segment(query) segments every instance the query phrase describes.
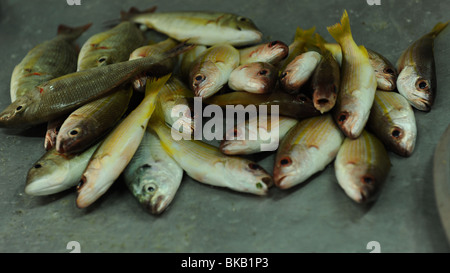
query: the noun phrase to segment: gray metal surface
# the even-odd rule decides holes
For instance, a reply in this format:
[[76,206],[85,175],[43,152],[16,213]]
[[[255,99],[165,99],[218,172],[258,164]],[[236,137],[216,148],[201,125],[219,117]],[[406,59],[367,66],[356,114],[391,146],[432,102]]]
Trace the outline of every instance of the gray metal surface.
[[[449,123],[450,85],[450,29],[446,29],[436,41],[435,47],[438,89],[437,100],[430,114],[416,111],[418,137],[415,152],[410,158],[402,158],[391,153],[392,168],[378,201],[369,207],[358,205],[345,195],[337,183],[332,164],[303,185],[287,191],[272,188],[268,197],[256,197],[204,185],[194,181],[186,176],[170,208],[159,216],[150,215],[142,209],[120,179],[96,202],[84,211],[75,206],[76,192],[70,191],[46,197],[31,197],[24,193],[25,180],[28,169],[44,152],[43,143],[44,125],[27,130],[0,130],[0,252],[70,252],[66,247],[69,241],[79,241],[82,252],[331,252],[369,252],[366,245],[371,241],[379,242],[381,252],[450,252],[437,209],[433,190],[432,169],[433,152],[440,137]],[[0,108],[4,109],[9,103],[9,84],[13,68],[33,46],[55,35],[58,24],[81,25],[91,22],[95,24],[78,41],[80,45],[90,36],[103,30],[102,23],[118,17],[120,10],[128,10],[132,5],[143,9],[157,4],[159,11],[192,10],[213,10],[237,13],[252,18],[264,34],[264,41],[279,40],[289,44],[298,26],[304,29],[316,26],[319,33],[332,42],[326,27],[338,22],[344,9],[348,9],[353,35],[356,41],[383,54],[394,63],[406,47],[413,41],[432,29],[436,22],[449,20],[450,2],[441,0],[425,1],[420,0],[408,1],[381,0],[381,5],[369,6],[365,0],[326,1],[270,0],[246,1],[173,0],[153,1],[127,0],[116,1],[96,0],[81,0],[81,6],[68,6],[65,1],[26,1],[0,0]],[[273,152],[254,157],[271,173],[273,164]]]

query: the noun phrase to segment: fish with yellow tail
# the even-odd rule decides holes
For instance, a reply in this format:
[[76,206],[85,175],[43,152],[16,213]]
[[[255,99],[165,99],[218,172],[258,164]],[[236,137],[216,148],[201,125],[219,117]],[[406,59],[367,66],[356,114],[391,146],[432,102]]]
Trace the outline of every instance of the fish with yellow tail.
[[352,36],[348,14],[344,11],[341,22],[327,28],[329,32],[333,37],[341,46],[343,55],[341,75],[340,90],[338,94],[334,116],[337,123],[346,136],[353,139],[358,138],[363,131],[369,117],[371,108],[373,104],[377,83],[374,70],[369,61],[369,54],[364,46],[358,46],[355,42]]
[[339,184],[348,196],[357,203],[369,203],[375,201],[378,197],[382,187],[387,177],[391,167],[390,160],[384,145],[372,134],[364,130],[357,139],[346,138],[338,151],[334,164],[336,177]]
[[410,103],[416,109],[426,112],[430,111],[435,99],[437,86],[436,77],[434,53],[434,42],[436,38],[447,26],[448,22],[444,23],[438,23],[432,30],[410,45],[402,54],[398,60],[397,65],[399,73],[397,81],[397,86],[399,93],[403,95]]
[[139,105],[121,122],[114,129],[103,141],[93,155],[82,176],[82,181],[77,189],[77,196],[76,203],[77,207],[82,208],[88,207],[106,192],[113,183],[119,177],[130,161],[138,148],[146,130],[148,122],[154,111],[159,92],[162,87],[171,75],[170,74],[153,81],[147,84],[145,97]]
[[313,36],[315,32],[316,28],[315,27],[305,30],[299,27],[297,27],[295,35],[292,43],[288,47],[288,55],[278,65],[280,72],[285,70],[286,66],[294,60],[295,58],[308,50],[308,45],[314,42],[314,38]]
[[184,140],[186,139],[175,140],[172,134],[178,134],[165,124],[162,110],[157,107],[149,125],[157,134],[165,151],[180,165],[189,176],[198,182],[214,186],[227,188],[235,191],[259,195],[267,195],[269,187],[273,185],[272,178],[261,166],[254,162],[240,157],[224,155],[217,147],[210,145],[199,140]]

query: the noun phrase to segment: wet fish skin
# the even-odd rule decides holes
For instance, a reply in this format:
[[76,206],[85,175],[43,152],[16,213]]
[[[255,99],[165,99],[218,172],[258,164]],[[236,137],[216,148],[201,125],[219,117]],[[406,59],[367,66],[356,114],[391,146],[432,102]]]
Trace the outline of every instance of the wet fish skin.
[[106,31],[98,33],[92,36],[85,42],[80,50],[77,65],[77,71],[79,71],[95,67],[121,62],[128,60],[131,52],[141,46],[145,44],[145,38],[142,31],[131,22],[125,21]]
[[122,117],[127,109],[132,95],[132,89],[128,86],[127,88],[119,89],[106,96],[84,105],[73,112],[66,118],[61,126],[58,134],[56,138],[56,150],[61,153],[67,153],[71,154],[81,152],[104,136]]
[[279,188],[284,189],[291,188],[305,181],[314,174],[323,170],[334,160],[345,137],[332,118],[331,114],[325,114],[320,116],[305,119],[296,124],[284,137],[276,154],[273,173],[275,185]]
[[[233,129],[225,133],[225,139],[221,141],[220,148],[221,152],[227,155],[247,155],[261,152],[262,144],[269,145],[270,142],[275,144],[273,151],[277,149],[279,143],[284,137],[290,129],[298,123],[296,119],[280,116],[275,122],[268,118],[260,118],[256,117],[236,125]],[[278,131],[271,129],[276,127]],[[267,139],[269,135],[271,138]],[[252,124],[255,124],[254,128]]]
[[372,107],[371,112],[367,126],[370,128],[371,132],[381,140],[388,149],[403,157],[410,157],[414,150],[417,136],[417,129],[414,112],[408,101],[399,93],[377,90],[374,103]]
[[147,130],[136,152],[130,162],[127,166],[123,173],[124,180],[127,186],[133,195],[138,201],[149,213],[156,214],[161,214],[171,203],[182,181],[184,171],[165,151],[162,147],[158,136],[149,127]]
[[262,106],[267,106],[267,113],[271,113],[271,106],[278,105],[279,107],[279,115],[300,119],[321,115],[320,113],[314,106],[312,100],[303,94],[293,95],[280,91],[273,91],[275,92],[264,94],[254,94],[246,92],[233,92],[225,94],[213,96],[203,101],[207,104],[213,104],[225,107],[228,105],[243,105],[244,107],[249,105]]
[[343,143],[336,157],[334,166],[336,177],[340,186],[351,199],[358,203],[365,204],[373,202],[377,199],[388,175],[391,165],[389,157],[382,143],[372,134],[364,130],[358,138],[354,139],[346,138]]
[[216,45],[209,48],[200,55],[192,64],[189,76],[189,83],[191,90],[193,90],[196,96],[206,98],[211,96],[218,92],[227,82],[231,73],[239,64],[239,54],[238,50],[229,44],[219,44],[221,45]]
[[169,58],[172,58],[185,51],[190,49],[192,45],[180,44],[180,45],[161,56],[151,56],[135,60],[122,62],[105,66],[97,67],[73,73],[51,80],[36,87],[39,92],[22,96],[0,113],[0,127],[22,127],[34,125],[54,119],[62,115],[67,114],[84,104],[100,97],[108,93],[131,80],[131,79],[144,71],[150,72],[155,76],[161,76],[160,63]]
[[364,129],[370,114],[370,110],[373,104],[377,84],[374,70],[370,63],[368,53],[364,46],[358,46],[354,41],[351,33],[350,24],[347,11],[344,11],[341,22],[327,28],[329,32],[340,45],[343,53],[343,60],[341,72],[341,81],[334,113],[335,119],[341,129],[347,137],[354,139],[358,137]]
[[233,90],[238,91],[242,91],[259,94],[272,92],[277,82],[278,76],[278,69],[274,66],[269,63],[265,62],[254,62],[252,63],[244,64],[234,69],[230,74],[228,81],[228,86]]
[[285,69],[281,72],[280,79],[280,84],[285,91],[289,93],[294,94],[298,93],[300,89],[310,78],[314,72],[322,57],[320,53],[313,51],[309,51],[299,55],[291,62],[287,65]]
[[322,58],[315,70],[312,76],[311,84],[313,92],[312,96],[315,108],[319,110],[322,114],[331,110],[335,105],[338,91],[340,87],[340,68],[339,64],[335,59],[332,54],[325,46],[325,40],[318,34],[316,34],[316,40],[319,40],[319,47],[321,51]]
[[205,51],[206,51],[207,47],[203,45],[195,45],[193,49],[179,55],[179,70],[180,78],[184,81],[188,82],[189,80],[189,75],[191,67],[197,57],[198,57]]
[[82,176],[82,183],[78,186],[76,204],[78,208],[85,208],[89,206],[104,194],[117,179],[129,163],[137,149],[142,139],[150,119],[154,111],[159,92],[161,88],[170,76],[170,74],[153,81],[147,85],[146,95],[139,105],[109,133],[95,152],[92,157]]
[[428,33],[424,35],[419,39],[411,44],[401,55],[397,62],[397,67],[399,74],[397,81],[397,89],[410,103],[415,108],[421,111],[428,112],[430,111],[434,102],[436,95],[437,84],[436,79],[436,72],[434,54],[434,44],[435,38],[447,27],[448,22],[444,23],[439,23]]
[[312,43],[314,43],[314,38],[313,36],[317,28],[313,27],[305,30],[299,27],[297,27],[292,43],[288,47],[289,51],[288,52],[288,56],[278,64],[280,72],[285,70],[287,65],[292,62],[295,58],[308,50],[308,46]]
[[99,145],[98,142],[82,153],[70,155],[58,153],[55,148],[53,148],[46,152],[28,171],[26,180],[25,193],[29,195],[36,196],[51,195],[75,187],[79,182],[83,172],[88,164],[89,160]]
[[261,44],[240,49],[239,48],[240,58],[240,65],[256,62],[265,62],[274,65],[278,63],[287,57],[289,52],[289,47],[284,42],[280,41],[272,41],[270,42]]
[[78,51],[74,41],[82,35],[93,24],[88,24],[83,26],[73,28],[63,25],[58,26],[58,33],[56,37],[37,45],[27,53],[20,63],[15,66],[11,78],[11,86],[10,90],[11,102],[15,101],[19,97],[31,92],[36,92],[35,86],[52,79],[76,71]]
[[132,8],[127,12],[121,12],[121,16],[122,20],[128,20],[138,24],[144,25],[151,29],[153,29],[179,41],[210,46],[223,43],[228,43],[234,46],[245,46],[260,42],[262,38],[262,34],[251,19],[238,15],[229,13],[202,11],[162,12],[155,12],[156,6],[145,11],[140,11],[136,8]]

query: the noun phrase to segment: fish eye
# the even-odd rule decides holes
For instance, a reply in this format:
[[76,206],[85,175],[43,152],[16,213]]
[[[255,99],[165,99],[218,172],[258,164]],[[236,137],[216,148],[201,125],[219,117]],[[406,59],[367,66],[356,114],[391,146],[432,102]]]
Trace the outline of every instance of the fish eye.
[[73,137],[77,136],[80,132],[80,129],[78,128],[76,128],[69,131],[69,136],[73,136]]
[[205,82],[206,76],[202,74],[199,74],[195,76],[194,81],[194,85],[198,85],[201,84],[204,80]]
[[393,69],[389,68],[385,68],[384,71],[384,73],[394,75],[395,73]]
[[416,83],[416,88],[422,90],[427,90],[429,89],[429,85],[427,81],[422,79],[419,79]]
[[364,182],[362,183],[370,185],[373,184],[375,182],[375,178],[373,176],[369,175],[365,175],[361,178],[361,182]]
[[262,170],[262,166],[261,168],[258,164],[253,163],[249,163],[248,167],[253,170]]
[[285,157],[280,160],[280,165],[284,167],[287,167],[291,165],[292,163],[292,159],[289,157]]
[[38,163],[34,165],[34,168],[37,169],[41,168],[43,166],[39,163]]
[[264,69],[260,71],[259,70],[258,75],[262,75],[263,76],[268,74],[268,70]]
[[345,122],[346,121],[348,117],[348,113],[344,113],[346,112],[342,113],[341,113],[338,118],[338,122],[341,124]]
[[150,194],[154,193],[157,189],[157,186],[153,183],[148,183],[150,184],[145,184],[143,187],[143,192],[149,193]]
[[282,79],[287,76],[288,72],[283,72],[280,77]]
[[233,134],[234,137],[238,137],[239,135],[239,130],[238,129],[234,129]]
[[302,102],[307,102],[308,99],[307,99],[306,95],[302,94],[299,94],[296,99]]
[[16,108],[16,112],[18,112],[22,110],[24,108],[22,107],[24,106],[20,105]]
[[108,59],[105,57],[100,57],[98,60],[99,63],[102,63],[106,61]]
[[394,128],[391,133],[392,137],[396,138],[397,139],[401,138],[402,134],[402,130],[398,128]]

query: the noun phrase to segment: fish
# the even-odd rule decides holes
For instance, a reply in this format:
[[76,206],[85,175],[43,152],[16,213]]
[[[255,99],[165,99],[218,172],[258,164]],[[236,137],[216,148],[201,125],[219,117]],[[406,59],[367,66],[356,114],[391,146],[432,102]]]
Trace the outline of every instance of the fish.
[[300,89],[310,78],[314,72],[317,66],[320,62],[322,58],[321,54],[315,51],[309,51],[299,55],[291,61],[281,73],[280,78],[280,84],[283,89],[287,92],[293,94],[298,93]]
[[30,92],[36,92],[35,86],[53,79],[76,71],[77,65],[78,49],[74,41],[80,37],[84,32],[90,28],[92,24],[88,24],[78,27],[71,27],[64,25],[59,25],[56,37],[52,39],[39,44],[29,51],[19,64],[16,65],[12,73],[10,89],[11,102],[13,102],[18,98]]
[[220,148],[221,152],[227,155],[245,155],[258,153],[262,151],[262,145],[270,145],[269,147],[265,147],[265,151],[275,151],[278,147],[280,140],[282,140],[289,130],[299,122],[295,119],[281,116],[274,121],[272,119],[265,117],[259,117],[255,117],[238,124],[231,130],[225,133],[225,138],[221,141]]
[[101,98],[84,105],[71,113],[64,121],[60,128],[56,138],[56,150],[61,153],[73,154],[81,152],[96,142],[112,129],[123,116],[128,108],[129,103],[132,95],[133,90],[129,86],[122,89],[118,89],[107,96]]
[[331,114],[328,113],[323,115],[302,120],[295,125],[286,135],[282,140],[276,153],[273,174],[274,182],[277,187],[281,189],[288,189],[304,182],[316,173],[325,169],[335,158],[343,142],[345,137],[339,128],[335,123]]
[[240,65],[248,64],[255,62],[265,62],[274,65],[278,63],[287,57],[289,53],[289,46],[284,43],[285,42],[275,40],[270,42],[256,45],[239,49],[240,59]]
[[44,149],[47,151],[57,146],[56,145],[57,136],[59,132],[62,125],[67,117],[66,115],[60,117],[48,122],[46,134],[44,140]]
[[129,190],[146,211],[152,214],[161,214],[171,204],[182,181],[184,170],[167,153],[162,147],[158,136],[148,127],[139,146],[133,157],[123,172],[123,179]]
[[100,141],[90,147],[82,153],[69,155],[57,152],[55,148],[53,148],[48,151],[37,161],[33,165],[28,171],[26,179],[25,193],[32,196],[43,196],[58,193],[73,188],[77,186],[82,176],[83,172],[88,164],[91,157],[100,144]]
[[293,42],[288,46],[289,51],[288,52],[288,56],[278,64],[280,72],[285,70],[286,66],[294,60],[298,56],[308,51],[308,47],[314,42],[314,34],[316,30],[316,26],[305,30],[297,26],[296,32],[294,36]]
[[357,138],[362,132],[367,122],[374,99],[377,87],[377,83],[373,67],[371,66],[368,53],[364,46],[358,46],[354,41],[352,36],[348,14],[345,9],[341,22],[327,28],[332,37],[340,44],[343,54],[340,89],[338,93],[334,114],[335,120],[346,136],[353,139]]
[[135,60],[122,62],[88,69],[68,74],[54,79],[37,86],[38,92],[24,95],[5,108],[0,114],[0,128],[5,127],[26,127],[48,121],[69,113],[81,106],[100,97],[105,95],[124,84],[130,82],[133,77],[138,75],[144,71],[152,71],[152,75],[160,77],[159,64],[169,58],[175,57],[179,54],[191,48],[191,45],[181,44],[180,45],[160,56],[150,56]]
[[147,127],[149,121],[154,111],[159,92],[162,87],[171,75],[171,74],[153,80],[147,84],[145,97],[138,106],[109,133],[95,152],[90,160],[88,165],[83,173],[80,183],[77,188],[77,195],[76,204],[78,208],[86,208],[102,196],[117,179],[129,163],[139,146]]
[[338,152],[334,163],[335,173],[338,183],[350,199],[361,204],[367,204],[376,201],[389,173],[391,166],[390,159],[385,148],[379,139],[364,129],[360,136],[355,139],[345,138]]
[[80,50],[77,63],[77,71],[80,71],[91,68],[121,62],[128,60],[131,52],[145,43],[145,38],[143,32],[134,24],[131,22],[125,21],[106,31],[98,33],[90,37],[83,45]]
[[219,148],[199,140],[186,139],[174,140],[173,135],[174,132],[163,122],[162,111],[158,107],[148,125],[157,133],[163,148],[183,169],[189,177],[201,183],[213,186],[226,188],[234,191],[262,196],[267,195],[269,189],[273,184],[271,176],[257,163],[241,157],[224,155]]
[[415,146],[417,135],[417,128],[414,111],[412,107],[406,99],[400,94],[396,92],[377,90],[367,126],[370,130],[388,149],[401,156],[408,157],[413,153]]
[[278,76],[278,69],[270,63],[264,62],[254,62],[242,65],[241,65],[233,70],[230,75],[228,81],[228,85],[232,90],[239,91],[243,91],[247,92],[260,94],[272,92],[277,82]]
[[224,108],[228,105],[243,105],[244,107],[249,105],[262,106],[267,106],[267,113],[271,113],[271,106],[279,105],[279,115],[298,119],[302,119],[310,117],[317,116],[321,114],[314,106],[312,100],[304,94],[293,95],[278,91],[273,91],[275,92],[264,94],[254,94],[246,92],[232,92],[213,96],[204,100],[205,104],[210,104],[217,105]]
[[189,75],[189,86],[196,96],[204,98],[208,98],[218,92],[223,86],[227,84],[230,75],[233,70],[239,66],[239,51],[230,44],[221,44],[210,47],[199,56],[196,59],[192,65]]
[[255,44],[262,40],[262,33],[251,19],[236,14],[219,12],[201,11],[160,12],[154,12],[157,7],[153,7],[147,10],[141,11],[133,7],[127,12],[121,11],[121,19],[145,26],[156,31],[164,34],[178,41],[209,46],[224,43],[228,43],[234,46],[243,46]]
[[434,42],[436,38],[447,26],[449,22],[441,23],[442,22],[436,24],[432,30],[411,44],[408,48],[404,50],[397,62],[397,69],[399,73],[397,81],[397,86],[398,92],[406,98],[413,107],[421,111],[428,112],[430,111],[435,101],[437,85],[434,52]]
[[[172,49],[179,44],[178,42],[170,38],[168,38],[160,42],[140,47],[134,50],[129,56],[129,60],[139,59],[145,57],[152,55],[159,54],[159,55],[164,54],[164,52]],[[149,75],[144,75],[133,81],[134,90],[141,92],[145,92],[145,84]],[[173,71],[177,60],[174,58],[170,58],[160,65],[167,74]]]
[[383,90],[388,91],[392,91],[396,89],[396,83],[398,75],[397,70],[393,64],[389,60],[379,53],[371,49],[367,49],[369,56],[369,60],[374,70],[377,82],[377,88]]
[[[159,96],[159,100],[162,106],[165,122],[173,128],[178,127],[182,128],[182,132],[180,132],[183,136],[190,137],[193,135],[196,128],[195,117],[191,100],[194,96],[193,92],[176,76],[172,76],[161,89]],[[175,114],[182,114],[178,115]]]
[[335,105],[338,91],[340,87],[340,68],[339,64],[335,59],[330,51],[324,46],[325,40],[320,35],[316,33],[316,39],[318,42],[322,57],[312,76],[311,85],[313,92],[312,96],[315,108],[323,114],[331,110]]

